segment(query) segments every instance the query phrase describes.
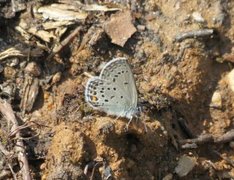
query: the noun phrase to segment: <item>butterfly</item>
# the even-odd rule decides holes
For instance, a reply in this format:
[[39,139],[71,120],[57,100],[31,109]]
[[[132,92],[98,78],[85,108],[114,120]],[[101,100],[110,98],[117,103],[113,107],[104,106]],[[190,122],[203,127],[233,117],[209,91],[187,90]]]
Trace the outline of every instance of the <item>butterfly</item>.
[[86,85],[85,90],[85,99],[88,104],[95,109],[105,112],[110,115],[114,115],[118,117],[125,117],[131,120],[135,114],[139,111],[138,108],[138,95],[134,78],[132,71],[128,63],[126,58],[122,57],[118,58],[115,58],[107,63],[103,68],[99,76],[94,76],[89,79]]

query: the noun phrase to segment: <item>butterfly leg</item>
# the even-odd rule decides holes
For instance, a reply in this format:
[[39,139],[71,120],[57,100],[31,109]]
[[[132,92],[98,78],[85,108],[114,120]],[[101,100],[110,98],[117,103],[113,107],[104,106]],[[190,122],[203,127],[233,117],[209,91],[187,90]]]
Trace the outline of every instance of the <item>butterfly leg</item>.
[[117,116],[114,120],[114,123],[115,125],[120,116]]
[[131,117],[126,125],[125,130],[128,131],[129,126],[133,119],[133,116],[131,116]]

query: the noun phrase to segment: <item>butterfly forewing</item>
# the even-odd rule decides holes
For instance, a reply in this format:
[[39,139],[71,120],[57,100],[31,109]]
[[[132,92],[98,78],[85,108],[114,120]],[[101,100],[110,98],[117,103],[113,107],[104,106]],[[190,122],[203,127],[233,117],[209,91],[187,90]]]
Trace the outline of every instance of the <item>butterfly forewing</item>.
[[119,87],[119,91],[123,91],[122,93],[124,94],[124,98],[127,102],[128,107],[136,107],[137,105],[137,92],[134,78],[130,67],[126,59],[127,58],[118,58],[114,59],[108,63],[106,65],[101,72],[100,77],[102,79],[104,79],[111,82]]

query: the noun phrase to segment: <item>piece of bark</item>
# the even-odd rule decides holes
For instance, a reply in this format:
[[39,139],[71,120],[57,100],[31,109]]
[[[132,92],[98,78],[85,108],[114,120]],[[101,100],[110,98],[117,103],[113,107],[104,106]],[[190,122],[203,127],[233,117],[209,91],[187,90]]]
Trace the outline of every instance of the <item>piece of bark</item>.
[[111,39],[111,42],[118,45],[123,47],[127,41],[136,31],[136,29],[132,23],[131,11],[123,11],[123,12],[119,12],[111,16],[110,20],[109,21],[105,23],[104,28],[105,31]]

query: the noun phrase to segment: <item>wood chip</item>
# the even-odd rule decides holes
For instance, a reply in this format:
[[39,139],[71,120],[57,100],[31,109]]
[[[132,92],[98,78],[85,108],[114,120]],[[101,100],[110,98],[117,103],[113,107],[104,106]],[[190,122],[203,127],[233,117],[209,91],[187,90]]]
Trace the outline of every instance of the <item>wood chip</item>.
[[188,155],[184,155],[180,157],[177,167],[175,169],[176,174],[180,175],[179,176],[179,177],[183,177],[187,175],[194,167],[196,163],[196,158],[187,156]]
[[25,83],[24,81],[23,93],[20,105],[20,109],[21,108],[23,113],[28,112],[30,112],[32,109],[37,96],[39,91],[39,82],[38,78],[33,78],[29,76],[26,76]]
[[123,47],[128,39],[136,32],[136,29],[132,23],[131,11],[123,11],[123,12],[119,12],[111,16],[110,20],[109,21],[105,23],[104,28],[105,31],[111,39],[111,42],[118,45]]
[[85,20],[88,14],[85,12],[78,12],[68,9],[73,9],[68,7],[67,8],[66,10],[63,5],[55,4],[57,5],[53,4],[49,6],[44,6],[39,8],[38,11],[40,14],[41,12],[44,19],[49,19],[59,21],[63,21],[67,20],[68,21]]
[[52,40],[58,38],[52,33],[54,32],[50,32],[43,30],[38,30],[38,28],[34,26],[30,27],[29,26],[26,21],[25,21],[22,19],[21,19],[19,24],[19,28],[20,27],[26,31],[27,32],[36,36],[40,38],[44,41],[47,42],[51,42]]

